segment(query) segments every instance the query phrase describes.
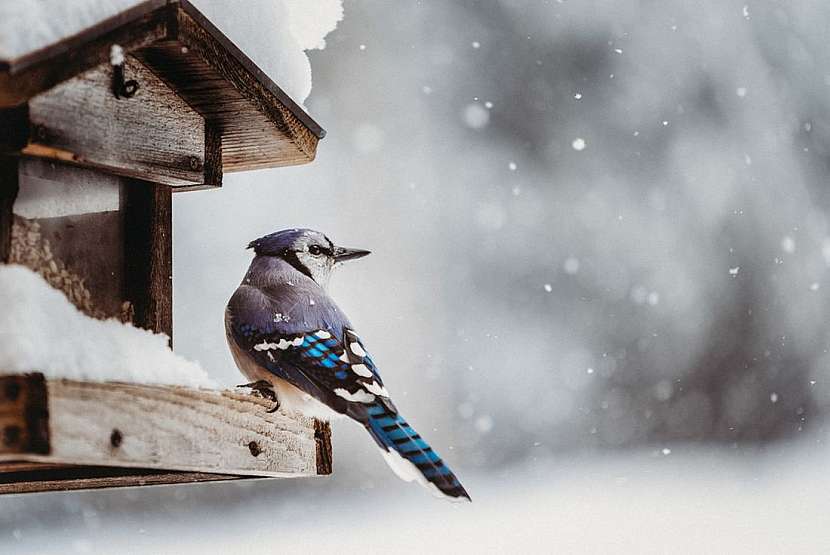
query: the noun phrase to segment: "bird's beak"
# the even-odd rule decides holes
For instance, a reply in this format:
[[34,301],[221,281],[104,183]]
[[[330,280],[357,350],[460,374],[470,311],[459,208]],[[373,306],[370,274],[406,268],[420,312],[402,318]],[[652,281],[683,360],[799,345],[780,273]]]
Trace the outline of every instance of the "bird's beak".
[[364,257],[370,254],[369,250],[347,248],[336,246],[333,255],[336,262],[340,263]]

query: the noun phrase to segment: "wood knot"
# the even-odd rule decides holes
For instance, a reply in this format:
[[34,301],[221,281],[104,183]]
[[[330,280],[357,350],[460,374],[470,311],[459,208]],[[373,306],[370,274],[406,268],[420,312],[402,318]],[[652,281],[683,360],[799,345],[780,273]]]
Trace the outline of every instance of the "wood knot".
[[120,447],[123,441],[123,434],[117,429],[113,429],[113,430],[110,436],[110,443],[113,448],[117,448]]
[[252,455],[255,457],[262,453],[262,450],[256,441],[253,441],[249,442],[248,447]]

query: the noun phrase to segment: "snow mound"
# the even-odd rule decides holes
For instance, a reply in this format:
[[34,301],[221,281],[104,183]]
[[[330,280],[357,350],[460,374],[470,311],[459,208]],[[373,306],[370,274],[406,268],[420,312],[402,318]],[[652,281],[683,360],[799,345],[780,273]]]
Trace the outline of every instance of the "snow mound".
[[216,385],[199,365],[174,354],[168,347],[167,336],[140,329],[113,319],[102,321],[85,316],[59,291],[53,288],[39,275],[25,267],[17,265],[0,265],[0,373],[40,372],[50,378],[64,378],[95,381],[113,381],[184,385],[194,387],[212,387]]
[[[303,103],[311,92],[311,67],[305,50],[325,48],[325,35],[334,29],[343,16],[342,0],[323,0],[312,2],[301,2],[297,0],[248,0],[244,4],[222,0],[193,0],[193,4],[202,12],[296,102]],[[80,0],[69,2],[62,0],[18,0],[0,3],[0,59],[13,59],[46,47],[140,3],[140,0]]]
[[311,2],[304,0],[283,0],[288,10],[289,20],[289,29],[299,45],[303,50],[324,49],[326,45],[325,38],[328,33],[335,29],[339,21],[343,20],[343,9],[341,0],[318,0]]
[[61,0],[17,0],[8,2],[0,2],[0,58],[13,59],[46,47],[65,38],[78,33],[95,24],[140,3],[140,0],[83,0],[68,2]]

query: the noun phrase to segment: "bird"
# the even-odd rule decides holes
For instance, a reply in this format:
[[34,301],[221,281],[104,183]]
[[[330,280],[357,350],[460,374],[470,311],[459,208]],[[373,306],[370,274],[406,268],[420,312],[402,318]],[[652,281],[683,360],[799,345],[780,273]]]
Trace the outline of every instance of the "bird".
[[254,257],[241,283],[230,298],[225,311],[226,338],[233,358],[241,373],[251,382],[244,385],[275,402],[272,411],[279,408],[327,420],[336,417],[345,417],[363,426],[376,443],[389,466],[402,480],[418,482],[437,496],[453,501],[470,501],[470,497],[456,476],[429,445],[400,414],[387,391],[378,369],[348,318],[326,291],[333,270],[341,264],[367,256],[371,251],[337,246],[323,232],[298,228],[278,231],[251,241],[247,246],[254,251]]

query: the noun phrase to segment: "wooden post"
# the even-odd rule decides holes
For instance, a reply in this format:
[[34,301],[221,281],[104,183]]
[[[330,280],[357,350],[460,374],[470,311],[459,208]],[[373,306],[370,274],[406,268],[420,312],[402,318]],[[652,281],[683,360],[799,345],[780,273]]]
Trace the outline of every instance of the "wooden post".
[[172,192],[170,186],[134,181],[127,184],[125,209],[125,245],[126,285],[125,298],[131,301],[135,310],[134,322],[137,326],[167,334],[172,339],[173,326],[172,321]]
[[18,160],[13,157],[0,155],[0,263],[4,263],[8,262],[11,245],[11,238],[13,218],[13,205],[19,189],[18,172]]

